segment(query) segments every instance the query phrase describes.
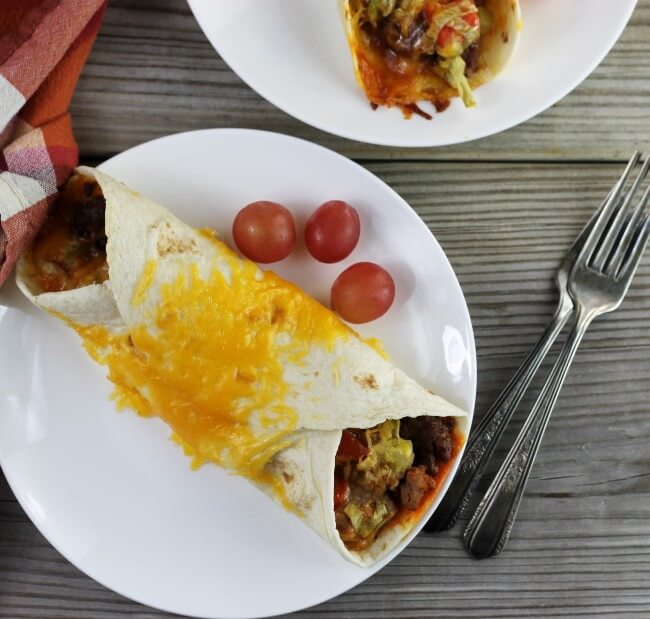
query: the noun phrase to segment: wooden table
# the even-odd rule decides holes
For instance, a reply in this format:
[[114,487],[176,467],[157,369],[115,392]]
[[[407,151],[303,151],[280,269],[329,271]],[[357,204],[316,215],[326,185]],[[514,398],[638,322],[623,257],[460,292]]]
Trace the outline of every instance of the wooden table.
[[[112,0],[98,39],[78,87],[71,109],[83,162],[93,164],[132,145],[167,133],[209,127],[249,127],[284,132],[321,143],[357,160],[396,189],[431,227],[453,264],[467,298],[476,333],[479,379],[477,415],[485,411],[537,338],[554,307],[553,271],[572,239],[621,171],[622,163],[635,147],[650,149],[650,0],[641,0],[622,39],[595,73],[561,103],[520,127],[478,142],[441,149],[405,150],[368,146],[321,133],[280,112],[241,82],[210,47],[183,0]],[[622,309],[595,322],[578,354],[546,436],[509,545],[501,557],[479,563],[467,557],[459,540],[459,529],[435,536],[422,534],[393,563],[353,591],[298,616],[323,619],[334,616],[374,619],[381,617],[650,617],[650,259],[647,255]],[[149,618],[167,616],[120,597],[86,577],[58,554],[36,530],[14,499],[0,473],[0,618]],[[510,444],[518,428],[511,428],[504,443]],[[526,399],[522,412],[530,408],[532,398]]]

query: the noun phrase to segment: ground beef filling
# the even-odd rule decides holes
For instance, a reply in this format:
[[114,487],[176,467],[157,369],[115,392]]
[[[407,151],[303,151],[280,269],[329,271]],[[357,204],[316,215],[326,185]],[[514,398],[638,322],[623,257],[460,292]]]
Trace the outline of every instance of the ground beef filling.
[[75,289],[92,284],[103,283],[108,277],[108,268],[106,259],[105,202],[101,189],[95,180],[83,175],[73,175],[62,188],[43,225],[26,256],[26,274],[36,292],[55,292]]
[[466,49],[462,56],[466,64],[465,75],[470,76],[478,72],[480,68],[480,55],[479,46],[477,42]]
[[[427,36],[429,24],[423,12],[418,13],[408,19],[396,19],[395,12],[374,23],[365,20],[361,24],[361,30],[366,38],[367,43],[379,54],[383,56],[387,68],[400,75],[407,73],[412,69],[414,62],[425,63],[433,69],[441,59],[436,50],[436,41]],[[465,75],[470,76],[479,71],[479,43],[470,44],[462,55],[466,63]],[[357,2],[357,12],[368,3]],[[483,2],[478,0],[474,3],[479,7],[483,6]]]
[[424,466],[425,472],[434,477],[438,471],[438,465],[447,461],[451,458],[453,446],[453,439],[452,435],[455,425],[455,417],[418,417],[416,418],[406,418],[401,421],[400,434],[403,438],[412,441],[415,455],[415,464]]
[[452,459],[454,451],[455,418],[418,417],[386,422],[368,430],[344,429],[337,453],[334,477],[334,504],[336,525],[342,540],[350,550],[362,550],[369,546],[383,528],[402,514],[420,508],[435,489],[440,481],[441,466]]

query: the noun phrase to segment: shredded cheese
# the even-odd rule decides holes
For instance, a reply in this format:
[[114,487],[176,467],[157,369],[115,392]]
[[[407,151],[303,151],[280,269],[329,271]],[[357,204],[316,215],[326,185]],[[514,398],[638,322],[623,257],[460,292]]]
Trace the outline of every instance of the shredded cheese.
[[158,285],[155,281],[156,262],[147,263],[132,299],[133,306],[141,305],[148,295],[155,292],[160,300],[145,321],[123,333],[116,334],[101,326],[72,325],[80,335],[89,354],[108,369],[108,377],[116,385],[113,396],[119,408],[131,408],[145,416],[158,416],[171,427],[173,437],[190,457],[195,468],[206,462],[214,462],[257,483],[270,484],[278,498],[283,499],[282,487],[267,466],[275,454],[289,445],[297,423],[297,412],[285,403],[288,387],[283,378],[283,359],[298,364],[315,344],[331,350],[339,339],[354,333],[331,312],[297,287],[271,272],[261,273],[253,263],[240,259],[213,236],[222,263],[225,256],[230,272],[227,280],[216,263],[207,277],[202,277],[196,265],[182,267],[174,281]]

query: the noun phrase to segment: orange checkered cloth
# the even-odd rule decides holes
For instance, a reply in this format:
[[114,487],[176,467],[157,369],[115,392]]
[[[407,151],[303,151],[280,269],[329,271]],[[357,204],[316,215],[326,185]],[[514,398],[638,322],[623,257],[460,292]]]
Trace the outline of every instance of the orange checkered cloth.
[[68,108],[74,88],[99,28],[107,0],[0,0],[0,285],[6,281],[16,261],[38,231],[57,192],[57,188],[65,181],[78,161],[78,148],[73,136]]

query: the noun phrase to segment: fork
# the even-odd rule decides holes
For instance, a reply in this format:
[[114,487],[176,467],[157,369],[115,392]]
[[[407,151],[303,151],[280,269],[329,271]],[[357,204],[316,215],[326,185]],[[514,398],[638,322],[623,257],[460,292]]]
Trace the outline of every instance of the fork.
[[[567,289],[569,273],[590,232],[598,216],[608,203],[611,193],[592,216],[566,254],[555,276],[556,285],[559,292],[558,304],[553,317],[540,338],[506,386],[471,434],[458,471],[443,500],[425,526],[425,530],[431,532],[442,531],[453,527],[466,508],[504,431],[547,354],[573,312],[573,303]],[[638,162],[638,153],[628,162],[628,169]]]
[[526,484],[550,417],[577,349],[588,327],[595,318],[619,307],[630,285],[650,236],[650,215],[643,214],[650,197],[650,186],[646,189],[640,201],[634,206],[633,200],[650,167],[650,159],[646,160],[628,192],[623,192],[631,172],[637,165],[640,155],[636,152],[595,221],[569,275],[567,287],[574,306],[574,318],[570,332],[548,380],[505,460],[469,522],[463,536],[467,550],[477,558],[485,558],[499,553],[507,543]]

